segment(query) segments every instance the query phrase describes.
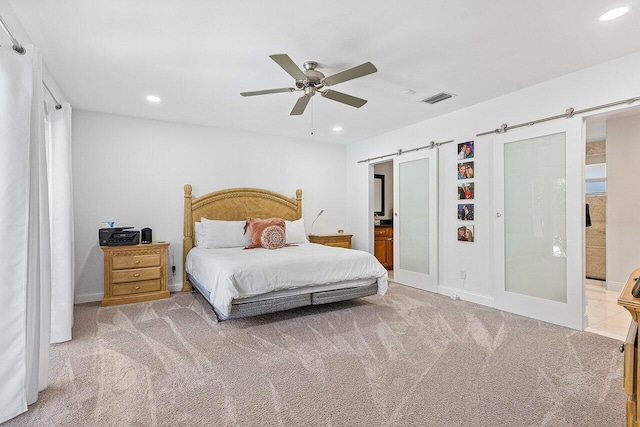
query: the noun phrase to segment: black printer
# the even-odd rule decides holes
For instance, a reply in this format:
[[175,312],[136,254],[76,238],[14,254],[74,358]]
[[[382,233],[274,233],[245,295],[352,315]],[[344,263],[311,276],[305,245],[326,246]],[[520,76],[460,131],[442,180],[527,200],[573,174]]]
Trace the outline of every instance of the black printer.
[[140,238],[140,232],[136,230],[132,230],[133,227],[117,227],[115,228],[105,228],[99,229],[99,242],[100,246],[118,246],[135,245],[139,244]]

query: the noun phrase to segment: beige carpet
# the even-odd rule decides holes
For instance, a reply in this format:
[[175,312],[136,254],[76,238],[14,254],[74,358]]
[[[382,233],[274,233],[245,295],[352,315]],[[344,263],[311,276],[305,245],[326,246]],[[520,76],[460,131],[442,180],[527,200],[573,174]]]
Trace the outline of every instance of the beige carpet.
[[581,333],[476,305],[393,284],[387,295],[257,317],[218,323],[201,296],[180,293],[162,301],[104,308],[92,303],[75,307],[74,341],[53,346],[50,385],[29,411],[2,426],[176,426],[180,425],[249,426],[624,426],[625,397],[622,386],[622,360],[617,341],[589,333]]

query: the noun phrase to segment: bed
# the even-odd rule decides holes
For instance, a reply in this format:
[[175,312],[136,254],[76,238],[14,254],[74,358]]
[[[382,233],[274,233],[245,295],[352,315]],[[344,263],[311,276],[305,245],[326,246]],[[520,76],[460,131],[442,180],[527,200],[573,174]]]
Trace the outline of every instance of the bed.
[[192,185],[186,184],[184,190],[183,287],[182,291],[197,291],[210,303],[219,320],[252,316],[311,305],[318,305],[378,294],[384,295],[387,288],[387,272],[372,254],[367,252],[326,246],[304,242],[273,250],[260,248],[246,250],[242,247],[225,247],[215,248],[196,246],[196,226],[200,227],[200,221],[221,221],[232,222],[245,221],[248,217],[259,218],[278,218],[294,222],[302,218],[302,191],[297,189],[295,199],[267,190],[251,188],[235,188],[212,192],[196,198],[192,197]]

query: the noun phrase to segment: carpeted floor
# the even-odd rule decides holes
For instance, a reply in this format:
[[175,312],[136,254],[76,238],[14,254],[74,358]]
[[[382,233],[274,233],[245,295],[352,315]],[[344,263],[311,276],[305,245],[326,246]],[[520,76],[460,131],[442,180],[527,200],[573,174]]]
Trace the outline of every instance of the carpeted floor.
[[245,426],[624,426],[625,400],[622,384],[622,358],[617,341],[590,333],[582,333],[391,283],[388,295],[219,323],[200,296],[177,294],[166,300],[105,308],[93,303],[75,307],[74,341],[52,347],[50,386],[29,411],[2,426],[176,426],[180,425]]

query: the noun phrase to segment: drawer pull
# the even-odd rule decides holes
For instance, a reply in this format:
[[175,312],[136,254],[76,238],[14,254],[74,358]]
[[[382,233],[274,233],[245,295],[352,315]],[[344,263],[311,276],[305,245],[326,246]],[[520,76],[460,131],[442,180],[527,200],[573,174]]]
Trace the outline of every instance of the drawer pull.
[[138,273],[134,274],[134,277],[139,277],[140,275],[141,274]]
[[133,289],[138,290],[140,289],[140,286],[137,286]]
[[139,264],[140,261],[139,260],[135,260],[134,262],[135,264]]

